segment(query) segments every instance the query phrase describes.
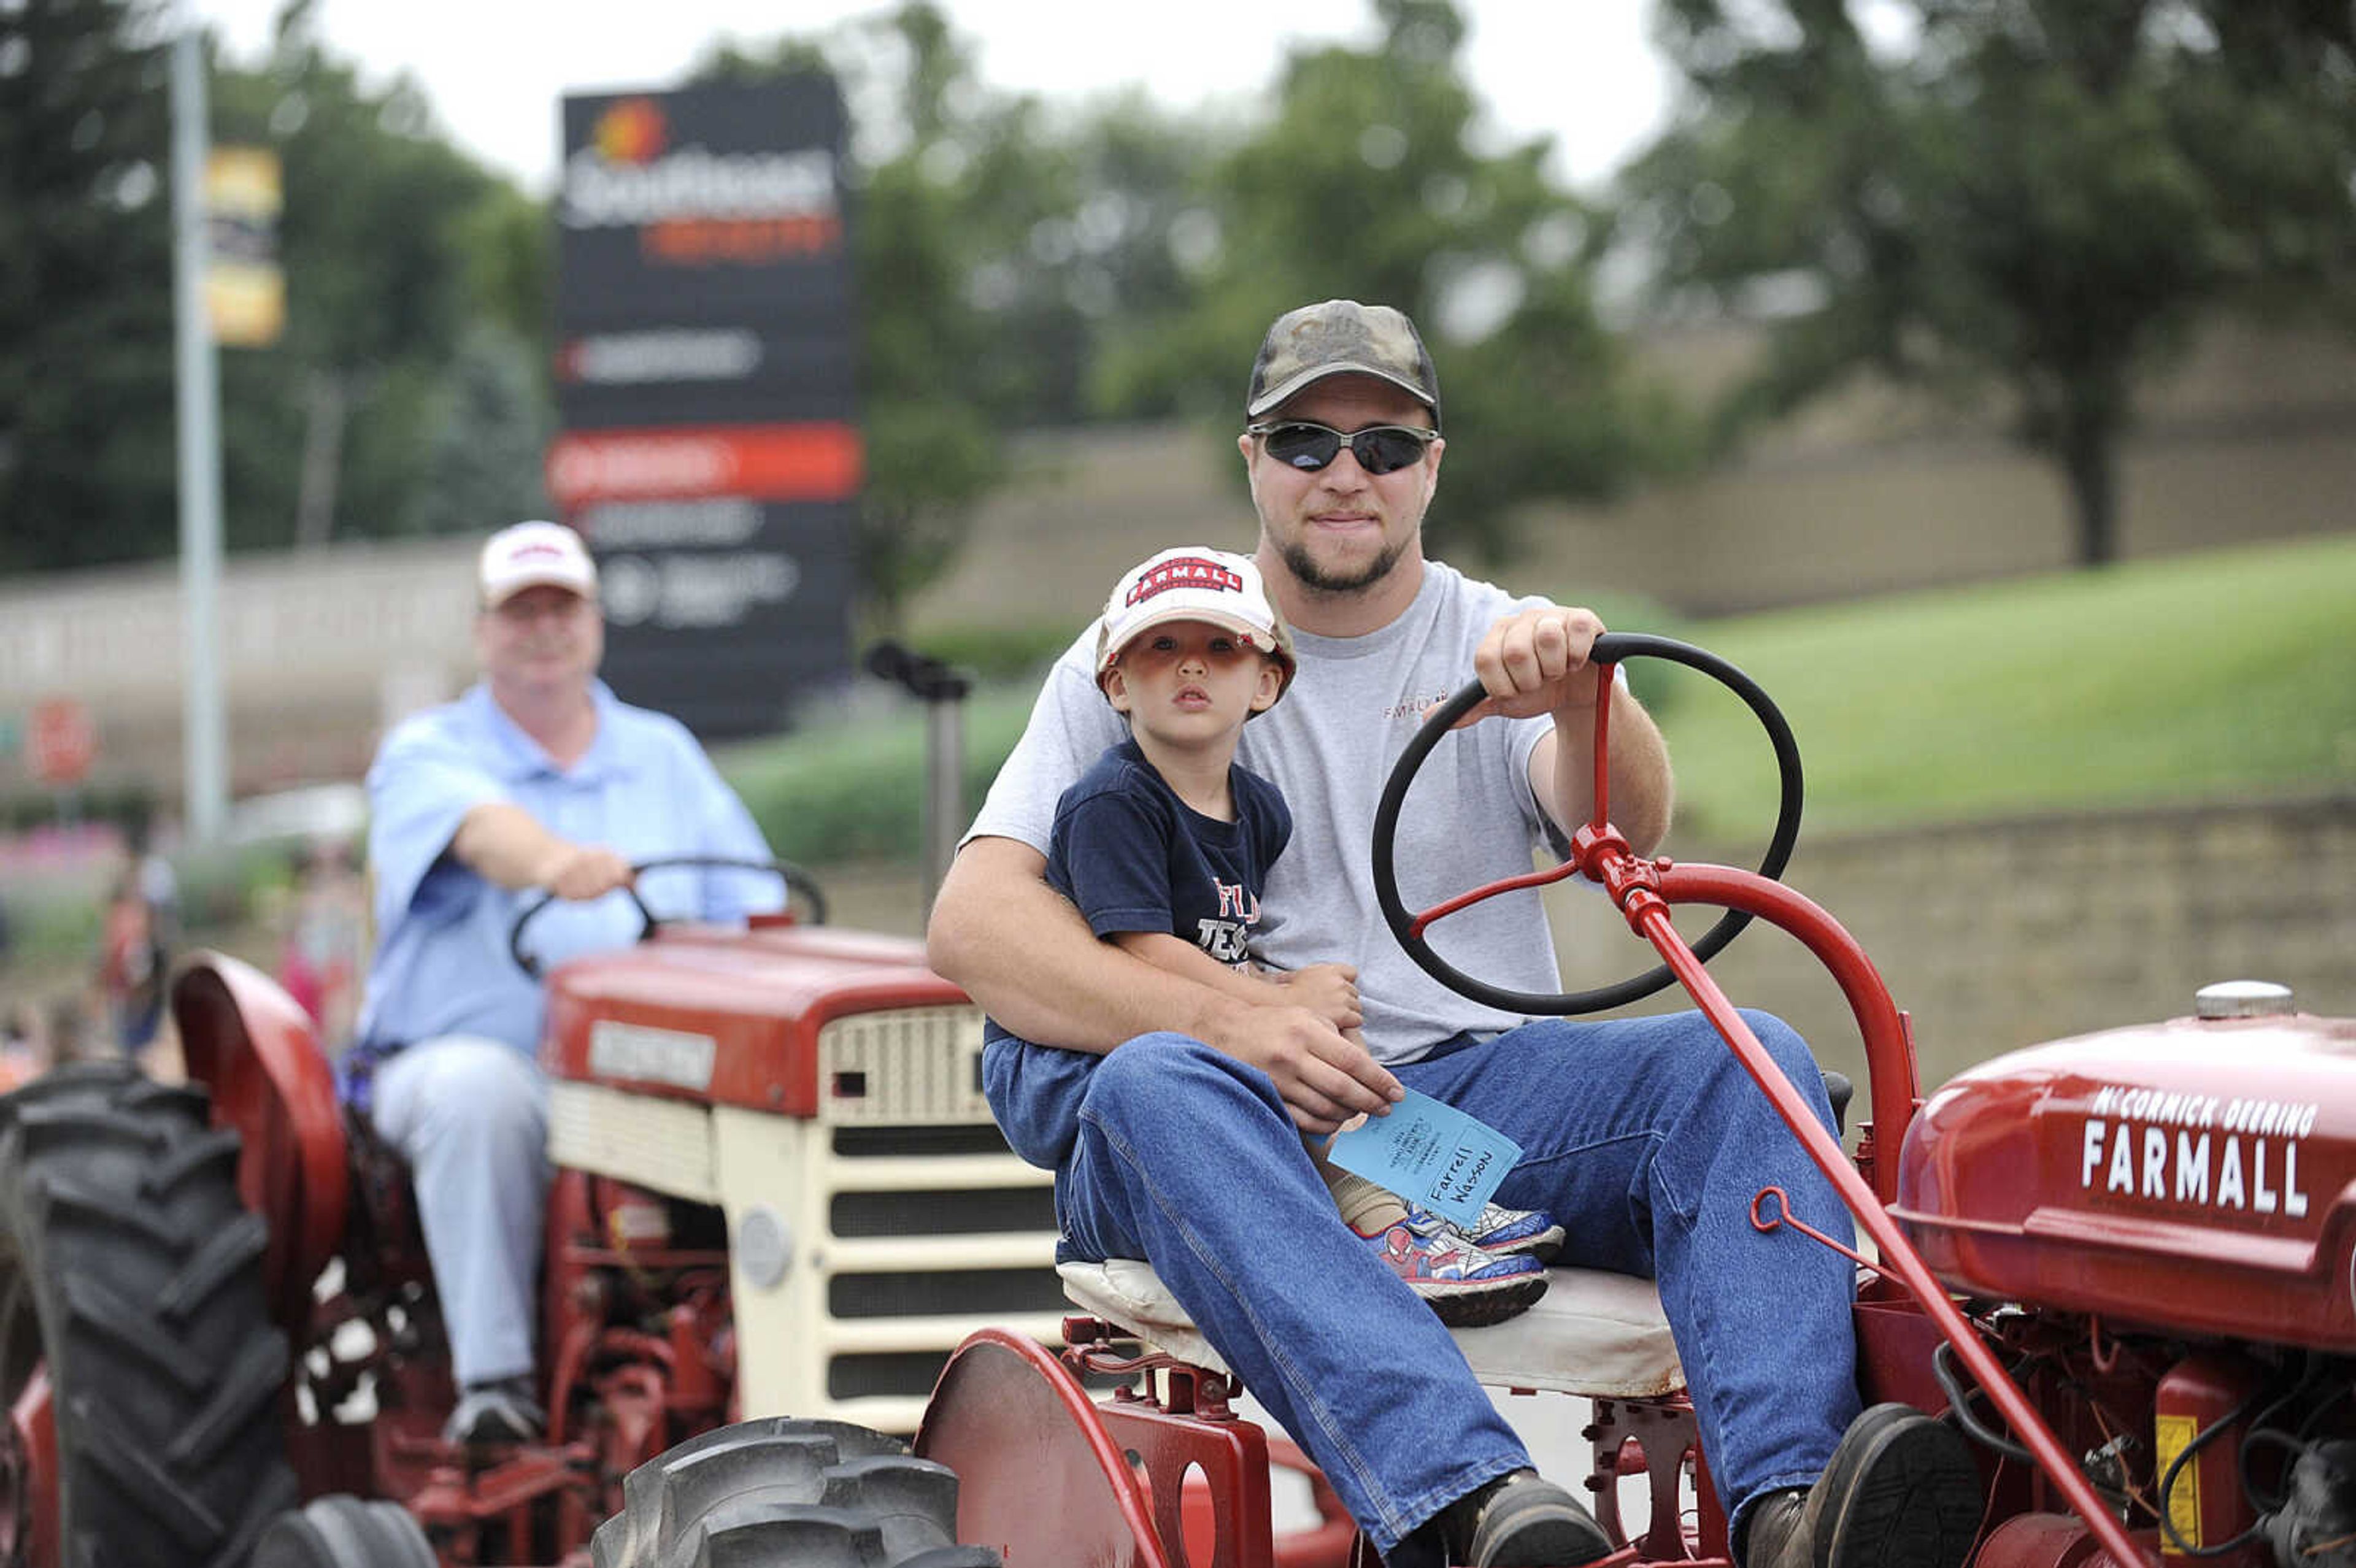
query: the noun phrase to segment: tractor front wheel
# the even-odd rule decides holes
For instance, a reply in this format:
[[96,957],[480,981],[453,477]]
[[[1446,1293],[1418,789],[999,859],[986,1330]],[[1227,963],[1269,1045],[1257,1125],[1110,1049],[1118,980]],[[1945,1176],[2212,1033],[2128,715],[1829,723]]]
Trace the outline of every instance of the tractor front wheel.
[[286,1456],[278,1400],[290,1371],[286,1339],[267,1319],[259,1266],[268,1238],[262,1220],[242,1208],[236,1187],[237,1136],[210,1126],[203,1091],[151,1083],[123,1062],[63,1066],[0,1101],[0,1391],[12,1416],[0,1430],[0,1468],[13,1472],[0,1525],[32,1568],[96,1562],[133,1568],[241,1568],[266,1523],[299,1500]]
[[956,1544],[957,1476],[945,1466],[911,1456],[904,1443],[866,1429],[835,1422],[774,1418],[740,1423],[701,1435],[636,1468],[624,1481],[625,1508],[598,1529],[592,1542],[594,1568],[690,1568],[710,1562],[756,1562],[788,1568],[854,1563],[879,1568],[1001,1568],[996,1549]]
[[333,1494],[316,1499],[298,1511],[282,1515],[263,1534],[247,1568],[439,1568],[436,1554],[418,1521],[395,1502],[364,1499],[346,1494]]

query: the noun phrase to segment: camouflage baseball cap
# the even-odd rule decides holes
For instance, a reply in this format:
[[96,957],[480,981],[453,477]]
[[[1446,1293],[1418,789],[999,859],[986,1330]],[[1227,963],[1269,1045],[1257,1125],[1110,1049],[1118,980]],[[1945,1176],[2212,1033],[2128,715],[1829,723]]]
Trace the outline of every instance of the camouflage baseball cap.
[[1396,308],[1337,299],[1298,308],[1280,316],[1269,329],[1255,364],[1246,404],[1247,419],[1257,419],[1316,381],[1335,374],[1360,373],[1393,383],[1430,407],[1436,429],[1440,414],[1436,369],[1412,322]]

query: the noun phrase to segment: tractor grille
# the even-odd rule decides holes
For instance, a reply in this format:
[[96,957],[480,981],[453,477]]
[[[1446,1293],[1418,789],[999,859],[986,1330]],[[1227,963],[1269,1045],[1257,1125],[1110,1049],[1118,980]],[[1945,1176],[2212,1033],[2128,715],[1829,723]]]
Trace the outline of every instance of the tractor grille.
[[970,1006],[897,1009],[838,1019],[820,1028],[819,1038],[820,1118],[834,1125],[988,1124],[991,1117],[981,1087],[982,1014]]
[[838,1238],[1055,1232],[1056,1228],[1052,1189],[925,1189],[903,1192],[839,1192],[832,1198],[830,1230]]
[[[837,1356],[829,1364],[827,1395],[830,1401],[841,1403],[883,1400],[920,1410],[937,1381],[947,1356],[930,1353],[874,1353]],[[1089,1371],[1076,1374],[1082,1388],[1093,1394],[1103,1394],[1135,1383],[1127,1374]],[[905,1436],[915,1432],[914,1421],[895,1430]]]
[[829,1413],[890,1431],[911,1432],[950,1351],[974,1330],[993,1325],[1054,1341],[1067,1304],[1052,1262],[1056,1230],[1051,1177],[1015,1157],[992,1120],[980,1088],[980,1016],[970,1008],[930,1008],[840,1019],[821,1029],[819,1043],[823,1234],[824,1392]]
[[943,1155],[955,1156],[1003,1156],[1011,1150],[994,1123],[986,1119],[980,1125],[945,1126],[909,1125],[837,1127],[832,1133],[830,1146],[837,1156],[849,1159]]
[[854,1354],[835,1356],[829,1364],[827,1393],[831,1400],[845,1402],[880,1397],[921,1403],[927,1398],[948,1357],[940,1352]]
[[829,1312],[841,1318],[976,1314],[990,1321],[1013,1314],[1065,1311],[1066,1300],[1059,1277],[1051,1270],[1021,1269],[951,1270],[925,1274],[836,1274],[829,1281]]
[[726,1209],[744,1413],[834,1418],[902,1435],[914,1432],[938,1372],[957,1345],[987,1326],[1055,1344],[1066,1304],[1053,1264],[1056,1234],[1051,1176],[1013,1156],[993,1122],[980,1089],[981,1015],[970,1007],[923,1007],[837,1018],[819,1029],[817,1117],[786,1117],[738,1104],[695,1104],[572,1081],[552,1085],[551,1153],[560,1166],[614,1178],[683,1201]]

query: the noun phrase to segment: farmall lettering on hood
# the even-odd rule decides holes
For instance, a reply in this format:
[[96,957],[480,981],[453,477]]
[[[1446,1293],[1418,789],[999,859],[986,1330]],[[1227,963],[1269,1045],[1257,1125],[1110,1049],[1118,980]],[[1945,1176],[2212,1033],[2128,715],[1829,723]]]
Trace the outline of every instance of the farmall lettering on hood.
[[574,229],[637,228],[647,260],[679,264],[761,264],[795,257],[826,254],[839,249],[842,238],[834,153],[825,146],[774,152],[713,152],[698,144],[677,145],[660,105],[647,97],[616,102],[601,118],[588,143],[572,154],[564,167],[558,208],[559,223]]
[[1930,1098],[1905,1140],[1893,1212],[1944,1282],[1969,1295],[2050,1303],[2099,1315],[2109,1324],[2160,1323],[2180,1330],[2243,1334],[2342,1352],[2356,1343],[2356,1024],[2290,1012],[2280,1016],[2197,1017],[2062,1040],[2009,1053],[1959,1074]]

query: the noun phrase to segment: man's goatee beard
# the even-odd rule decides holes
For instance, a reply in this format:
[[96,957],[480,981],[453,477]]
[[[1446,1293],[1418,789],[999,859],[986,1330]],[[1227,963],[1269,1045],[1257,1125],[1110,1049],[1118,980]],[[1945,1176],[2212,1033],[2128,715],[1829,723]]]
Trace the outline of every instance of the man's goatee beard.
[[1280,544],[1280,553],[1290,573],[1304,587],[1315,592],[1336,594],[1360,592],[1384,579],[1402,557],[1408,540],[1389,543],[1365,566],[1345,572],[1331,571],[1315,560],[1304,542],[1297,540]]

